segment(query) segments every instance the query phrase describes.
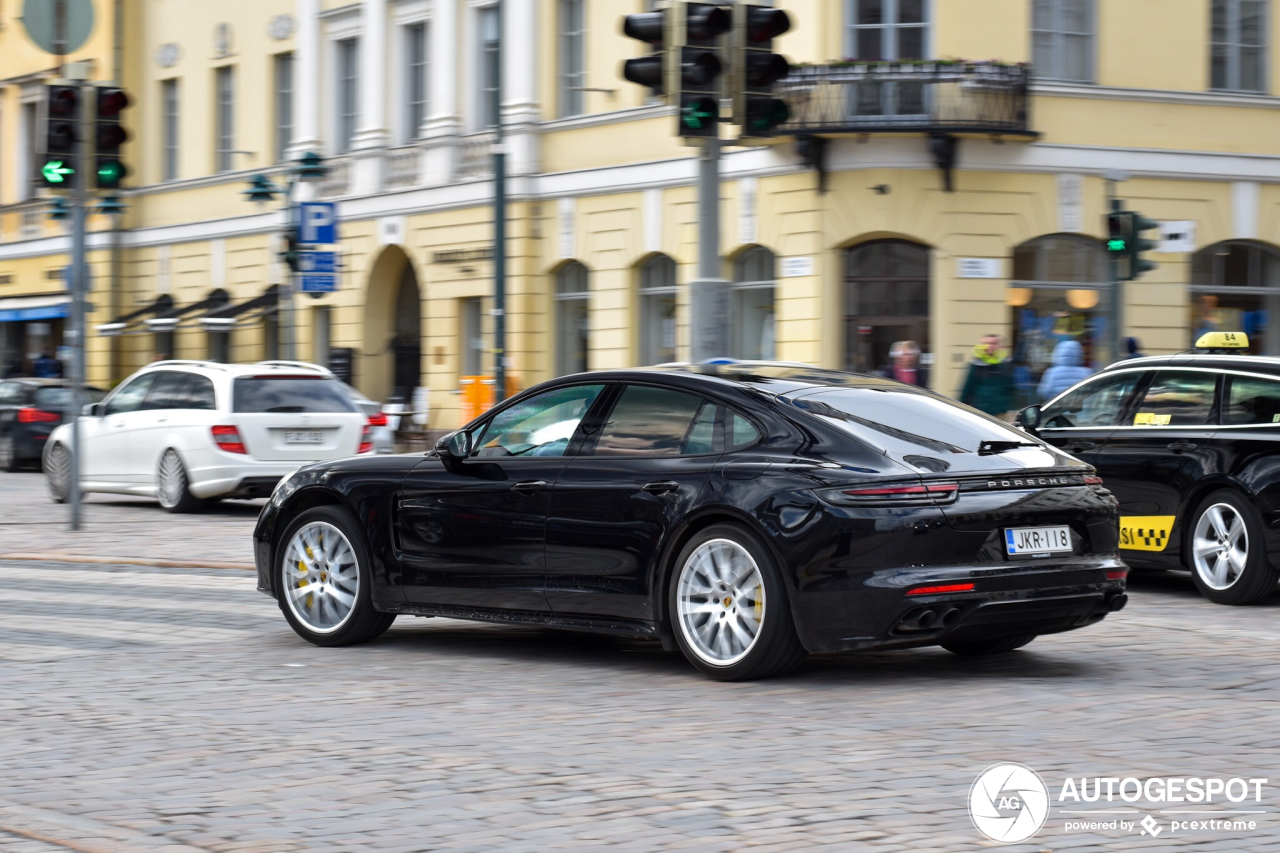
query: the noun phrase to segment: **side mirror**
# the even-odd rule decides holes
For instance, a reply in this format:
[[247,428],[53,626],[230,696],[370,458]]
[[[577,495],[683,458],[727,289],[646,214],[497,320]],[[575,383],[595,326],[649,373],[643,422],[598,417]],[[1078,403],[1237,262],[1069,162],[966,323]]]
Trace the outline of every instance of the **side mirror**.
[[89,417],[100,417],[102,412],[102,403],[91,403],[83,406],[82,409],[82,416]]
[[472,435],[463,429],[450,435],[444,437],[437,442],[435,450],[440,458],[447,461],[458,461],[466,458],[472,453]]
[[1039,405],[1031,405],[1019,411],[1015,419],[1016,425],[1028,432],[1034,434],[1040,425],[1041,419],[1041,410]]

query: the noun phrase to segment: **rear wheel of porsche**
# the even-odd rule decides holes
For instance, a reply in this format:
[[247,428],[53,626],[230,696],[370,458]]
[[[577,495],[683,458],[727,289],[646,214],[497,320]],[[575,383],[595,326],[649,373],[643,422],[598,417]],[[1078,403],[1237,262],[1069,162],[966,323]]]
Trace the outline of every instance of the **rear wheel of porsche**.
[[736,525],[713,525],[693,536],[678,556],[669,591],[669,610],[677,643],[688,660],[703,673],[720,680],[745,680],[769,677],[791,670],[806,656],[797,636],[783,579],[769,551],[753,534]]
[[345,510],[330,505],[303,511],[286,529],[277,558],[277,590],[280,607],[291,627],[304,639],[319,646],[341,646],[367,641],[386,632],[396,615],[378,612],[372,604],[368,553],[355,522]]

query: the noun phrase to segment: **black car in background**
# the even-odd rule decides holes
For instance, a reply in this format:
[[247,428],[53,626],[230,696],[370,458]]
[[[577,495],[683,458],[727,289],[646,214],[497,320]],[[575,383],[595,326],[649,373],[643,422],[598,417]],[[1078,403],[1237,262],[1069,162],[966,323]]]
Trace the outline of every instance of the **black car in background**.
[[1228,344],[1248,341],[1240,333],[1217,333],[1200,343],[1209,350],[1120,361],[1040,407],[1031,407],[1019,414],[1019,425],[1095,467],[1120,504],[1120,548],[1126,562],[1136,567],[1187,567],[1202,595],[1219,604],[1249,604],[1264,600],[1275,590],[1280,562],[1280,359],[1236,354]]
[[259,589],[275,598],[295,632],[319,646],[356,643],[382,634],[398,613],[553,626],[658,639],[716,679],[745,679],[784,672],[809,652],[938,645],[963,655],[1010,651],[1044,635],[1091,625],[1123,606],[1126,568],[1117,555],[1116,504],[1088,466],[996,419],[919,388],[873,377],[772,364],[609,371],[563,377],[525,391],[440,443],[432,454],[341,460],[305,466],[283,480],[262,512],[254,536]]
[[[0,381],[0,470],[15,471],[24,465],[37,464],[41,458],[45,442],[52,431],[66,419],[71,400],[71,390],[68,379],[16,378]],[[82,399],[83,404],[96,403],[103,399],[104,391],[93,387],[86,387]]]

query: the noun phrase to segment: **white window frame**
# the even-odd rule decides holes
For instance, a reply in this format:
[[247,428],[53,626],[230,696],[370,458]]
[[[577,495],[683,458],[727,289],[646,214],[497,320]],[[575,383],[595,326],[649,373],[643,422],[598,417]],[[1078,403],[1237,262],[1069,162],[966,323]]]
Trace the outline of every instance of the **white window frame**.
[[[1253,94],[1268,94],[1270,90],[1269,82],[1270,72],[1270,40],[1271,12],[1269,0],[1262,0],[1263,14],[1261,29],[1262,35],[1260,69],[1260,88],[1242,88],[1240,79],[1241,49],[1246,46],[1240,42],[1241,0],[1210,0],[1209,7],[1209,91],[1234,92]],[[1213,84],[1213,49],[1220,43],[1228,48],[1226,86],[1216,88]],[[1213,11],[1218,2],[1226,5],[1227,41],[1215,43],[1213,33]]]
[[[656,253],[643,260],[637,271],[637,293],[638,321],[635,325],[638,331],[638,350],[639,364],[644,365],[655,363],[658,354],[656,350],[663,348],[659,342],[656,346],[651,344],[655,334],[661,336],[661,330],[653,330],[649,323],[650,303],[653,298],[669,296],[676,300],[675,321],[677,340],[673,343],[674,357],[678,359],[679,347],[678,335],[679,321],[679,265],[674,258],[664,253]],[[649,281],[651,265],[660,258],[664,258],[670,262],[671,282],[664,284],[652,285]]]
[[[361,82],[361,39],[357,37],[334,40],[333,87],[334,96],[333,100],[334,122],[333,149],[335,153],[344,154],[351,152],[361,121],[360,98]],[[349,113],[344,110],[343,90],[346,80],[343,75],[343,53],[350,45],[353,54],[351,84],[353,88],[351,106],[353,111]],[[350,118],[349,133],[345,122]]]
[[[214,68],[214,173],[219,174],[235,171],[236,127],[236,64],[226,64]],[[224,118],[223,109],[223,78],[229,80],[229,101],[227,113]]]
[[[1037,79],[1080,84],[1092,84],[1096,82],[1097,20],[1097,0],[1078,0],[1086,4],[1085,12],[1087,32],[1069,31],[1066,27],[1067,16],[1065,6],[1066,0],[1043,0],[1052,5],[1049,15],[1051,19],[1049,28],[1036,28],[1035,5],[1042,0],[1032,0],[1031,41],[1032,71]],[[1085,36],[1087,45],[1084,61],[1086,72],[1083,78],[1068,77],[1065,71],[1066,46],[1069,42],[1068,36]],[[1051,40],[1049,65],[1038,63],[1035,54],[1035,38],[1037,33],[1047,33]]]
[[[578,260],[570,260],[561,266],[554,275],[555,336],[558,340],[555,355],[555,376],[566,375],[577,370],[566,365],[566,345],[570,342],[569,330],[563,327],[566,303],[580,303],[586,307],[588,322],[588,342],[586,370],[591,370],[590,350],[589,346],[591,318],[590,301],[591,291],[590,284],[592,271]],[[567,291],[562,290],[562,284],[569,273],[580,269],[584,286],[583,290]]]
[[[745,337],[744,332],[745,317],[742,310],[744,295],[747,291],[769,291],[773,306],[774,326],[774,352],[772,357],[776,358],[776,328],[778,259],[777,254],[767,247],[756,244],[746,249],[733,261],[733,277],[729,286],[731,322],[731,352],[735,358],[742,358]],[[758,252],[767,252],[773,267],[773,275],[765,279],[746,279],[744,268],[749,255]]]
[[[470,132],[477,133],[491,130],[494,126],[485,123],[485,93],[482,88],[484,82],[483,17],[488,10],[497,9],[501,38],[506,38],[505,25],[502,14],[502,6],[494,0],[468,0],[467,32],[463,42],[466,56],[467,82],[467,119],[465,123]],[[498,108],[500,121],[503,105],[499,103]],[[503,81],[498,80],[500,92]]]
[[27,84],[22,87],[17,119],[19,131],[15,161],[15,178],[16,200],[21,201],[31,200],[39,196],[36,181],[37,171],[35,167],[43,144],[39,137],[41,102],[43,95],[43,86],[35,84]]
[[[329,14],[322,14],[326,26],[324,52],[321,68],[327,68],[323,88],[327,90],[327,96],[318,98],[318,107],[324,111],[322,127],[327,128],[325,150],[330,157],[348,153],[348,149],[340,144],[342,120],[339,110],[340,71],[338,67],[339,43],[354,38],[358,44],[362,41],[361,8],[360,4],[353,4]],[[357,85],[359,82],[359,48],[357,48]],[[360,124],[359,115],[356,124],[358,130]],[[360,99],[357,91],[357,108]]]
[[[178,180],[181,173],[180,153],[181,123],[181,77],[172,77],[161,80],[160,115],[160,146],[161,152],[160,165],[162,182]],[[172,127],[170,127],[170,90],[173,94],[172,105]]]
[[[294,140],[296,123],[297,55],[295,51],[284,51],[272,55],[272,149],[273,161],[279,163],[284,162],[288,159],[289,149]],[[286,57],[289,69],[288,106],[289,121],[286,126],[282,121],[282,95],[284,91],[280,85],[280,71]],[[287,126],[288,132],[287,138],[282,140],[282,132]]]
[[923,0],[922,7],[923,23],[919,25],[913,24],[902,25],[897,23],[899,0],[882,0],[885,23],[874,25],[859,25],[857,16],[859,0],[846,0],[845,47],[845,55],[849,57],[857,57],[857,31],[863,29],[881,29],[881,60],[897,60],[897,39],[890,36],[900,28],[923,28],[922,48],[923,58],[932,58],[934,53],[934,27],[936,19],[933,0]]
[[[587,0],[557,0],[557,40],[558,66],[557,70],[558,96],[557,112],[560,119],[586,114],[586,92],[582,90],[586,85],[588,61],[589,31],[589,5]],[[569,30],[570,12],[573,5],[579,8],[581,16],[581,28],[576,30]],[[571,65],[576,58],[578,64],[576,70]],[[575,46],[578,52],[575,58]]]
[[388,86],[393,106],[389,123],[395,144],[410,144],[422,138],[423,127],[410,127],[409,113],[410,75],[409,27],[424,26],[424,51],[425,63],[423,68],[424,104],[423,124],[429,119],[431,107],[431,77],[433,72],[432,39],[432,9],[427,0],[403,0],[393,7],[392,19],[393,33],[389,46],[390,61],[389,67],[394,70],[390,75]]

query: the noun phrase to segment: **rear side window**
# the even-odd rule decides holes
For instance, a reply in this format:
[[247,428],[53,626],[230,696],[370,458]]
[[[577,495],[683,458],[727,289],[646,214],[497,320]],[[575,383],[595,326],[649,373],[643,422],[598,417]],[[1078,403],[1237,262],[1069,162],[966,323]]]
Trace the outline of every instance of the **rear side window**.
[[1280,382],[1273,380],[1236,376],[1230,378],[1230,388],[1227,398],[1227,409],[1225,423],[1239,425],[1280,423]]
[[714,452],[714,405],[695,395],[669,389],[632,385],[625,388],[602,430],[594,452],[595,456],[674,456]]
[[352,413],[358,410],[341,387],[339,380],[326,377],[261,376],[236,378],[233,384],[233,413]]
[[730,421],[730,430],[729,440],[731,450],[738,450],[746,448],[757,443],[760,438],[760,434],[748,420],[737,413],[732,413]]
[[877,386],[871,387],[826,390],[794,400],[796,406],[828,420],[866,444],[896,455],[977,452],[982,441],[1029,441],[1025,433],[979,412],[930,394]]
[[1164,370],[1157,372],[1153,380],[1134,410],[1131,426],[1198,426],[1208,424],[1213,406],[1217,374],[1204,372]]
[[145,409],[188,409],[211,410],[216,409],[213,382],[206,377],[184,372],[166,372],[161,374],[153,386],[144,406]]

